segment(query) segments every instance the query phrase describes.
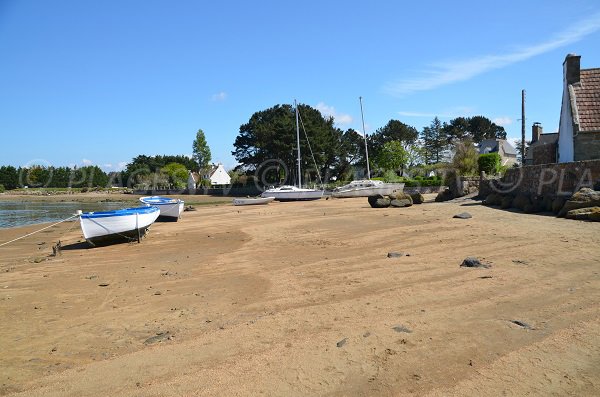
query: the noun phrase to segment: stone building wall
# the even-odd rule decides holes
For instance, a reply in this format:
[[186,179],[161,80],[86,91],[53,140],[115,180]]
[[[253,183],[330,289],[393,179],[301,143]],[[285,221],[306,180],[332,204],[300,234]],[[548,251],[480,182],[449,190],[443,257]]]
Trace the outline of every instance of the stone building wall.
[[532,152],[533,161],[533,165],[548,164],[556,163],[557,161],[556,155],[557,151],[557,147],[556,144],[546,144],[532,147],[533,153]]
[[578,161],[585,160],[600,159],[600,133],[584,132],[579,132],[574,138],[574,158]]
[[501,179],[488,179],[482,176],[480,183],[479,196],[484,197],[493,192],[516,195],[523,194],[530,196],[569,196],[583,187],[600,188],[600,160],[583,161],[555,164],[533,165],[510,169]]

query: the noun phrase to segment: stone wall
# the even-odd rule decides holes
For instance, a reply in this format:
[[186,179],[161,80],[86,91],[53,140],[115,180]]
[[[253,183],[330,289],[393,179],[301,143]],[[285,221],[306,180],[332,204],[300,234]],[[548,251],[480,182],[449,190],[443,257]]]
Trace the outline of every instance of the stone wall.
[[533,165],[550,164],[557,163],[557,145],[554,143],[550,144],[547,144],[535,146],[532,146],[533,154],[532,152],[533,161]]
[[488,179],[482,176],[480,183],[479,196],[484,197],[493,192],[513,195],[524,194],[530,196],[548,196],[552,197],[563,196],[569,196],[583,187],[599,188],[600,182],[600,160],[583,161],[555,164],[533,165],[509,169],[503,177],[498,179]]
[[480,177],[474,177],[456,176],[455,178],[448,181],[448,187],[452,196],[456,198],[457,197],[462,197],[469,194],[479,191]]
[[580,161],[585,160],[600,159],[600,133],[583,132],[579,132],[574,139],[574,156],[575,160]]

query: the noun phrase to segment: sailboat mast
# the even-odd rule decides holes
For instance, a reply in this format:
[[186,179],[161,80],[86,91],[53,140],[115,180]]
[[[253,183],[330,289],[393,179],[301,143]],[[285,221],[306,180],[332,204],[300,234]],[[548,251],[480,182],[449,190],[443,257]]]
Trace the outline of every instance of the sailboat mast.
[[296,123],[297,141],[297,158],[298,166],[297,164],[298,170],[298,188],[302,188],[301,173],[301,161],[300,146],[299,129],[299,125],[298,106],[296,100],[294,100],[295,108]]
[[367,179],[370,179],[370,170],[368,152],[367,140],[367,136],[365,128],[363,110],[362,102],[362,98],[360,95],[359,98],[361,111],[361,115],[363,131],[364,138],[365,144],[366,164],[367,168]]

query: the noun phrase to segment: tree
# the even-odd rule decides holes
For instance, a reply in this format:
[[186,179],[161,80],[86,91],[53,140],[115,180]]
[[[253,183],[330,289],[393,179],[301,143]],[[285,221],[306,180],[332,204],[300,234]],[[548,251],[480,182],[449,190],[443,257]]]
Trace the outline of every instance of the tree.
[[453,168],[457,171],[458,175],[468,176],[477,174],[478,168],[478,161],[479,155],[474,143],[470,140],[465,140],[455,144],[455,152],[452,161]]
[[197,163],[198,163],[199,169],[203,169],[207,167],[211,160],[211,152],[206,140],[204,132],[200,128],[196,134],[196,138],[193,143],[193,156]]
[[369,152],[370,156],[377,157],[380,149],[382,149],[384,144],[388,142],[395,141],[399,142],[404,145],[414,143],[418,138],[419,134],[416,128],[403,123],[398,120],[392,119],[383,127],[376,130],[369,138],[370,146],[370,150]]
[[424,154],[423,156],[426,164],[439,163],[444,158],[444,152],[447,148],[448,144],[448,140],[443,131],[443,126],[439,119],[436,116],[428,127],[424,127],[421,136],[423,143]]
[[[240,168],[248,172],[255,172],[260,179],[265,180],[263,172],[270,171],[272,176],[268,182],[281,182],[280,178],[286,177],[290,183],[296,178],[297,153],[295,111],[292,105],[284,104],[254,113],[247,123],[240,126],[238,135],[234,143],[234,149],[232,153],[240,164]],[[319,111],[307,105],[299,104],[301,167],[304,174],[303,180],[317,180],[319,175],[325,175],[337,172],[348,167],[348,163],[343,164],[342,158],[352,157],[352,143],[348,141],[340,129],[334,127],[334,118],[324,118]]]
[[469,118],[459,117],[452,120],[448,123],[444,123],[443,131],[447,138],[449,143],[469,139],[477,143],[478,143],[485,139],[506,139],[506,132],[502,126],[498,126],[489,119],[483,116],[476,116]]
[[385,170],[391,170],[395,171],[399,169],[403,170],[409,160],[409,156],[407,152],[400,141],[389,141],[391,142],[386,142],[380,150],[376,158],[376,162],[379,167]]
[[169,184],[173,187],[180,189],[182,189],[186,187],[188,175],[188,169],[184,165],[177,163],[173,162],[164,166],[161,171],[168,176]]
[[0,169],[0,182],[5,188],[9,190],[17,188],[19,183],[19,177],[18,172],[16,168],[12,166],[2,166]]

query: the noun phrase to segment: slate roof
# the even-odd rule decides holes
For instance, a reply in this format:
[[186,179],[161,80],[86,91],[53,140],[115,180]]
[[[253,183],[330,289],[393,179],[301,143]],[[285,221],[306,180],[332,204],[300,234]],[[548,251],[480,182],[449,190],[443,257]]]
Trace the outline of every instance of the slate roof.
[[495,152],[499,152],[499,144],[502,145],[503,152],[502,154],[509,156],[516,156],[517,154],[516,150],[508,141],[500,139],[485,139],[480,142],[479,147],[479,153],[482,154]]
[[579,120],[579,130],[582,132],[600,131],[600,68],[594,68],[592,69],[582,69],[580,72],[580,84],[573,84],[573,87]]

